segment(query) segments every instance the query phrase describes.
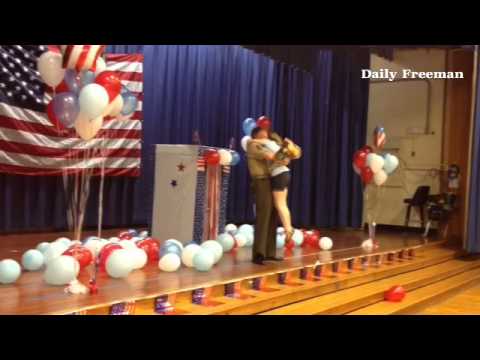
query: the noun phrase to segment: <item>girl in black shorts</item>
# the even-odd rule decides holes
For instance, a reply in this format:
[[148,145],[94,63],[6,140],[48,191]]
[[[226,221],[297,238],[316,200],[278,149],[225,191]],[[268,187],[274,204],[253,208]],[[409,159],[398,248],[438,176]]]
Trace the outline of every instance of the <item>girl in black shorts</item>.
[[[287,159],[281,161],[275,160],[270,161],[269,168],[274,205],[279,215],[282,224],[285,230],[286,238],[285,240],[287,244],[291,239],[294,231],[291,222],[291,216],[287,201],[288,197],[288,189],[291,177],[290,170],[287,165],[290,161]],[[274,141],[269,138],[269,134],[267,130],[256,128],[251,133],[252,140],[260,144],[274,155],[280,151],[281,147]],[[286,139],[285,141],[289,142],[290,140]]]

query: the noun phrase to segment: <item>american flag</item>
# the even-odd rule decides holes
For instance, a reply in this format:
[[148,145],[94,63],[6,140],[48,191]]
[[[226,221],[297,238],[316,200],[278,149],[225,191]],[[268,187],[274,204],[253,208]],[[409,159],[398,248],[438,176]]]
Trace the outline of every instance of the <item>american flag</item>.
[[138,176],[140,171],[143,88],[143,54],[106,54],[105,59],[108,70],[116,72],[125,87],[138,97],[138,109],[129,119],[105,118],[102,128],[94,139],[86,142],[77,136],[74,129],[60,131],[50,121],[46,113],[46,106],[51,99],[51,91],[42,81],[36,69],[37,58],[48,49],[46,45],[0,45],[0,172],[27,175],[61,175],[66,171],[71,173],[87,168],[94,169],[93,174],[99,174],[104,162],[105,175],[116,176]]

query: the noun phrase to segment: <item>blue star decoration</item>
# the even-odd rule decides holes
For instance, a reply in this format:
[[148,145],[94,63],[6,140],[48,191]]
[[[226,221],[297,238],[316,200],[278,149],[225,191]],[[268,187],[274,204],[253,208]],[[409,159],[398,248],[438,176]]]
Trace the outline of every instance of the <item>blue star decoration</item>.
[[179,163],[181,164],[177,165],[177,168],[179,172],[183,172],[185,169],[185,165],[183,163]]
[[170,184],[171,184],[172,187],[176,187],[178,185],[176,180],[172,180]]

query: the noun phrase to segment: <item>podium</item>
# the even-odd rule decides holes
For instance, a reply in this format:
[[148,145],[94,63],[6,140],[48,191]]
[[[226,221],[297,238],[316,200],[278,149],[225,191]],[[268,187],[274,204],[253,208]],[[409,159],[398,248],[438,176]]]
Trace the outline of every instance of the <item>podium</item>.
[[219,232],[224,230],[226,219],[226,208],[229,182],[230,166],[208,165],[204,159],[204,152],[208,149],[220,149],[211,147],[196,145],[155,145],[153,206],[151,221],[151,233],[153,237],[163,240],[172,238],[184,243],[193,242],[200,243],[206,240],[217,238]]

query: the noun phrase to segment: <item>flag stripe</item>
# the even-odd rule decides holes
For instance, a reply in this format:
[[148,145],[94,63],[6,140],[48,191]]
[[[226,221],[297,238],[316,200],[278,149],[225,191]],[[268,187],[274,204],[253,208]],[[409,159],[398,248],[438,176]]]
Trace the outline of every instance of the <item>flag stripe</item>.
[[[60,169],[56,168],[48,169],[40,169],[32,167],[22,166],[7,164],[0,163],[0,172],[13,173],[21,175],[34,176],[60,176],[65,173],[69,174],[73,174],[78,173],[82,169]],[[140,174],[140,168],[105,168],[103,173],[107,176],[119,176],[138,177]],[[101,175],[101,169],[95,168],[92,173],[92,176],[97,176]]]
[[[27,122],[3,116],[0,116],[0,128],[4,128],[1,131],[5,129],[9,129],[52,137],[57,137],[61,139],[78,138],[74,130],[72,129],[68,129],[61,133],[53,126],[46,126],[39,124]],[[98,132],[97,137],[115,138],[136,139],[141,139],[141,130],[125,129],[106,129],[102,129]]]
[[33,134],[29,132],[16,131],[9,129],[3,129],[0,133],[0,139],[6,141],[10,141],[27,144],[35,144],[35,146],[44,146],[52,148],[65,149],[66,151],[72,148],[83,149],[89,149],[99,147],[107,149],[117,149],[121,148],[130,149],[140,149],[141,145],[141,139],[109,139],[95,138],[87,142],[84,141],[78,138],[67,138],[59,140],[58,138],[53,138],[37,134]]
[[41,156],[30,155],[25,153],[21,154],[0,150],[0,163],[20,166],[24,165],[31,168],[61,168],[65,169],[72,168],[93,168],[97,167],[101,169],[104,159],[106,168],[133,168],[138,167],[139,160],[134,158],[114,157],[105,158],[98,157],[83,159],[54,158]]
[[18,143],[11,141],[0,140],[0,149],[7,152],[39,156],[70,159],[81,158],[88,155],[92,157],[120,157],[137,158],[141,156],[141,149],[127,149],[123,148],[111,149],[99,149],[97,148],[93,150],[85,149],[68,149],[68,150],[35,145],[22,143]]

